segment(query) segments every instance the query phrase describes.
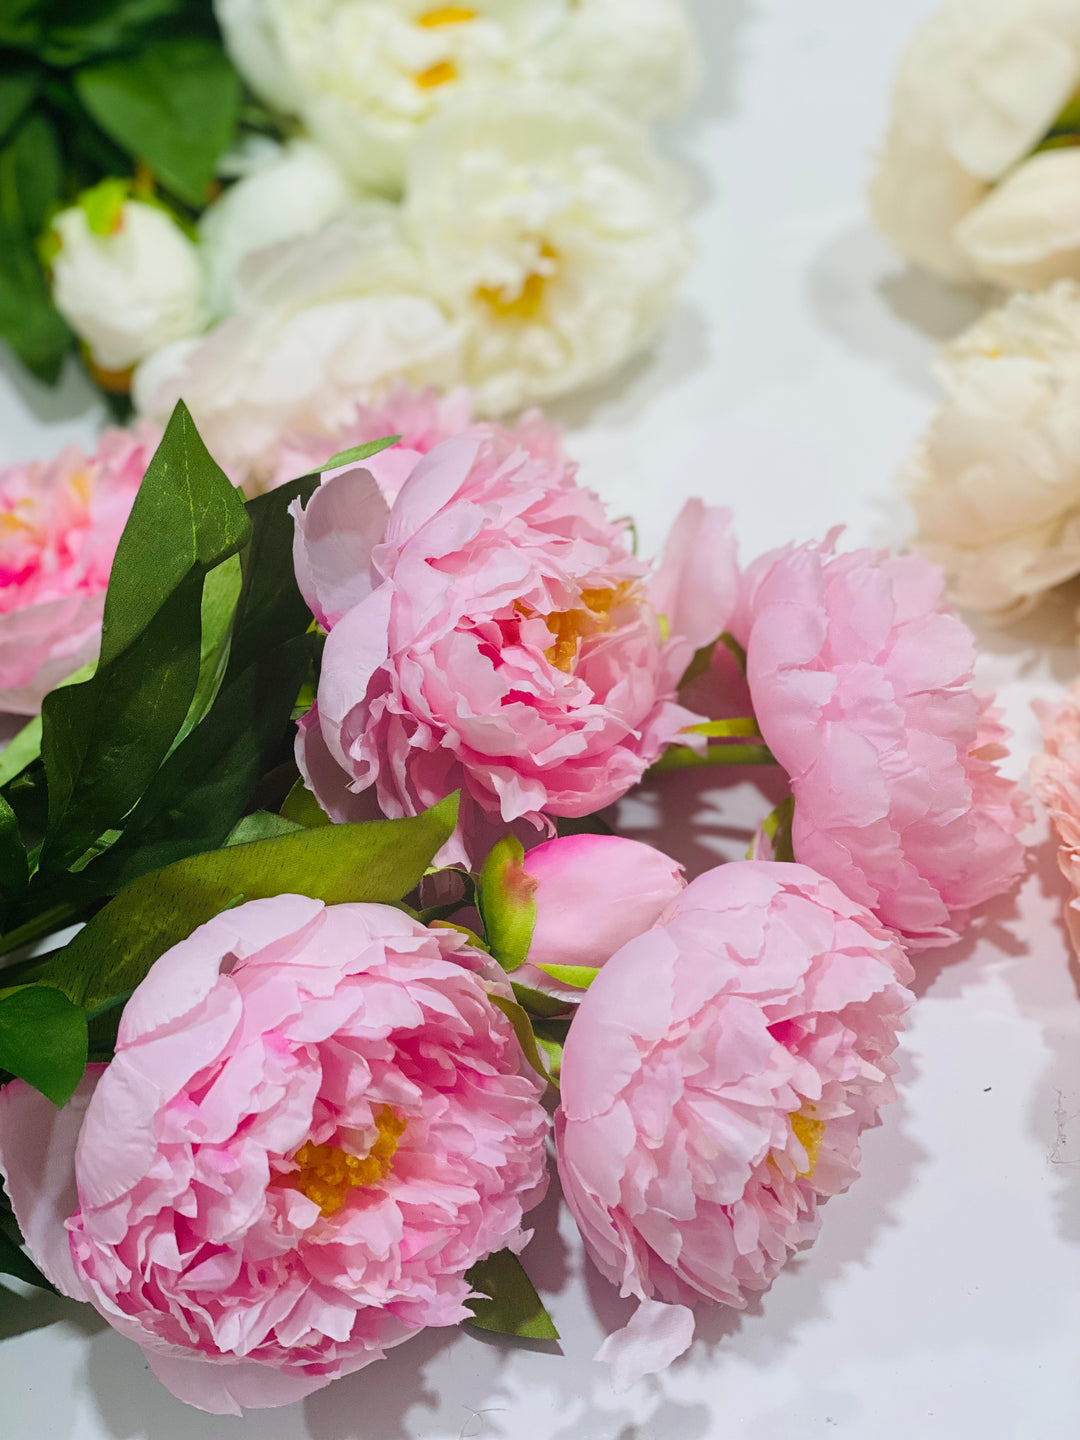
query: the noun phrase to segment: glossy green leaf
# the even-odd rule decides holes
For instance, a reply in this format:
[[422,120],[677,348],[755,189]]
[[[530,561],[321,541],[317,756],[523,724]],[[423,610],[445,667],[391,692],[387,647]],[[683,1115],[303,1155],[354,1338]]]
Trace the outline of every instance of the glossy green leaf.
[[64,355],[73,345],[72,334],[54,306],[36,255],[36,241],[51,208],[60,202],[63,184],[63,168],[58,138],[50,120],[35,110],[18,125],[0,151],[0,334],[10,343],[25,365],[41,378],[50,382],[56,379]]
[[[8,743],[0,755],[0,787],[5,785],[39,758],[41,750],[42,723],[40,714],[31,719]],[[55,689],[81,683],[93,675],[96,668],[96,661],[91,661],[59,684]]]
[[240,101],[240,80],[217,42],[196,35],[158,40],[131,54],[88,66],[76,72],[75,84],[79,98],[102,129],[131,156],[146,163],[166,188],[195,209],[204,206],[217,160],[235,137]]
[[508,1250],[503,1250],[472,1267],[466,1277],[473,1288],[487,1298],[476,1298],[465,1301],[475,1316],[468,1324],[493,1333],[522,1338],[545,1340],[559,1340],[559,1334],[517,1256]]
[[237,551],[250,535],[250,524],[242,500],[207,452],[182,402],[177,407],[142,483],[114,559],[105,605],[100,659],[92,680],[53,691],[44,700],[42,755],[49,781],[49,826],[40,860],[42,871],[63,869],[82,856],[102,832],[118,826],[133,808],[171,750],[189,712],[200,674],[202,590],[205,573]]
[[591,986],[600,972],[599,968],[590,966],[576,966],[553,964],[537,964],[536,967],[557,981],[575,988],[585,990]]
[[458,801],[456,793],[418,817],[296,831],[276,838],[195,855],[137,879],[98,913],[38,974],[80,1004],[93,1005],[139,983],[157,957],[242,895],[246,901],[286,893],[304,894],[331,904],[355,901],[395,903],[415,887],[456,826]]
[[0,1000],[0,1067],[30,1084],[58,1106],[65,1104],[78,1084],[87,1061],[87,1019],[85,1011],[58,990],[47,986],[32,985],[17,990]]
[[323,472],[361,462],[388,449],[403,438],[399,435],[379,439],[346,449],[332,455],[319,469]]
[[492,953],[505,970],[512,973],[526,961],[536,921],[535,880],[524,871],[524,846],[514,835],[507,835],[497,842],[484,861],[477,886],[477,905],[484,924],[485,936]]
[[23,896],[29,880],[29,870],[27,856],[20,837],[19,827],[15,813],[5,799],[0,795],[0,917],[8,907]]

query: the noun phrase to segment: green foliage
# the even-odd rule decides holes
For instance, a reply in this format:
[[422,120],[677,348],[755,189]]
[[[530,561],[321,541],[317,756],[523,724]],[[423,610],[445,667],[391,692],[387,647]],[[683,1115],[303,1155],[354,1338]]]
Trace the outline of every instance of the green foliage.
[[322,472],[357,463],[380,453],[400,441],[402,437],[398,435],[372,441],[335,453],[320,467]]
[[88,1035],[86,1012],[57,989],[37,985],[20,988],[0,998],[0,1067],[38,1089],[57,1106],[65,1104],[78,1084],[87,1061]]
[[148,165],[166,188],[195,209],[204,206],[216,163],[236,132],[240,104],[240,82],[219,44],[194,35],[151,42],[138,52],[82,68],[75,75],[76,94],[95,121],[131,157]]
[[471,1268],[466,1277],[475,1290],[488,1298],[476,1298],[466,1301],[474,1316],[468,1324],[493,1333],[521,1338],[544,1340],[559,1340],[559,1334],[518,1258],[510,1250],[502,1250]]
[[395,903],[415,887],[456,826],[458,803],[456,794],[418,817],[293,831],[277,837],[199,854],[137,879],[95,916],[39,974],[37,978],[64,991],[75,1003],[92,1006],[138,984],[159,955],[239,899],[247,901],[288,893],[301,894],[333,904],[355,901]]
[[524,846],[514,835],[507,835],[497,842],[485,860],[480,873],[476,895],[477,907],[483,920],[486,939],[492,953],[505,970],[512,973],[526,961],[536,921],[535,883],[524,869]]

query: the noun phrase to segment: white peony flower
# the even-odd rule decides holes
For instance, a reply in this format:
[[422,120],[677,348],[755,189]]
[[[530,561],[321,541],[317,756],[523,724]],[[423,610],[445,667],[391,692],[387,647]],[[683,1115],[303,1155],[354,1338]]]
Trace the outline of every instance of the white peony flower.
[[52,221],[50,240],[53,299],[58,310],[88,348],[94,364],[104,372],[123,372],[160,347],[201,330],[205,323],[205,278],[197,249],[167,212],[156,206],[123,198],[125,188],[121,182],[105,182],[85,195],[80,203],[57,214]]
[[199,339],[168,347],[138,368],[131,395],[139,413],[163,421],[181,396],[185,400],[211,453],[235,481],[256,492],[274,474],[282,441],[297,434],[331,434],[352,415],[357,402],[375,399],[398,381],[446,388],[458,381],[461,328],[429,294],[414,255],[402,242],[397,211],[387,203],[367,202],[342,215],[317,234],[277,245],[247,259],[238,311]]
[[693,44],[683,0],[472,0],[466,5],[447,5],[435,0],[215,0],[215,9],[231,58],[253,87],[271,106],[296,115],[356,182],[392,192],[400,188],[410,149],[420,128],[450,100],[478,85],[569,80],[641,118],[670,111],[686,94],[693,72]]
[[1042,294],[1018,295],[987,315],[943,351],[940,370],[947,396],[902,477],[919,521],[918,548],[945,569],[953,599],[963,607],[1005,615],[1028,606],[1043,592],[1080,572],[1080,283],[1066,279]]
[[[890,127],[871,187],[871,203],[877,223],[907,257],[949,278],[987,278],[1026,286],[1058,273],[1080,274],[1080,249],[1067,237],[1039,232],[1040,216],[1050,198],[1044,154],[1034,154],[1080,87],[1080,0],[948,0],[917,34],[903,59],[893,90]],[[1027,257],[1015,266],[1007,256],[1018,249]],[[1063,237],[1069,253],[1058,250]],[[1024,179],[1031,165],[1036,175]]]
[[956,226],[954,234],[959,247],[978,275],[1013,289],[1041,289],[1066,276],[1080,277],[1080,148],[1066,147],[1037,153],[1004,179],[988,196]]
[[607,376],[652,341],[666,316],[691,252],[678,183],[658,159],[642,129],[579,91],[538,87],[473,93],[448,106],[420,137],[410,165],[405,212],[408,228],[444,305],[467,320],[463,375],[482,413],[495,415],[559,395]]
[[229,188],[204,211],[198,226],[208,278],[209,307],[216,317],[234,309],[237,302],[237,273],[244,259],[251,253],[299,235],[315,233],[348,206],[354,192],[326,152],[309,141],[298,139],[276,148],[256,168]]

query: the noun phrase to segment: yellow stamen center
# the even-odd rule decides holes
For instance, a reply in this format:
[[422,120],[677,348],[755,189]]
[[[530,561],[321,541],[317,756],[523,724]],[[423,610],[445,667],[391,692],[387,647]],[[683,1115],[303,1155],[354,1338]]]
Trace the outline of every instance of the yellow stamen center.
[[415,82],[422,89],[436,88],[450,82],[456,80],[458,73],[457,68],[452,61],[444,60],[437,63],[416,75]]
[[547,282],[556,271],[557,253],[545,243],[540,246],[540,259],[546,263],[541,269],[527,274],[517,295],[509,294],[505,288],[482,286],[475,291],[475,298],[489,307],[498,318],[521,321],[528,321],[536,318],[543,306]]
[[426,28],[436,28],[444,25],[468,22],[477,18],[477,11],[466,7],[450,5],[434,9],[418,17],[416,24]]
[[377,1138],[366,1156],[354,1156],[335,1146],[306,1143],[296,1152],[295,1159],[300,1169],[287,1177],[288,1182],[317,1204],[324,1217],[332,1216],[342,1207],[351,1189],[375,1185],[389,1174],[393,1157],[406,1124],[389,1106],[384,1106],[375,1117]]
[[807,1154],[808,1169],[797,1172],[801,1178],[811,1178],[815,1170],[827,1122],[794,1112],[790,1117],[791,1129]]
[[546,625],[555,638],[554,644],[545,651],[545,657],[553,667],[567,673],[571,670],[582,639],[590,635],[604,632],[612,628],[611,611],[626,599],[632,586],[625,582],[614,588],[584,590],[581,596],[585,608],[550,614],[546,618]]

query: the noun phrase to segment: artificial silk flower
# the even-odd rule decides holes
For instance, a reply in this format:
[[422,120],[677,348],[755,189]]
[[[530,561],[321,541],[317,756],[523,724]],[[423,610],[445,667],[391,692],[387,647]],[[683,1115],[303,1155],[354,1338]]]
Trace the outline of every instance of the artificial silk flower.
[[946,397],[906,466],[900,481],[916,512],[918,549],[945,570],[950,596],[961,607],[1006,617],[1030,607],[1046,590],[1080,573],[1080,284],[1064,280],[1043,294],[1014,296],[1006,305],[991,311],[942,351],[938,369]]
[[470,1317],[466,1270],[498,1249],[523,1247],[522,1215],[542,1197],[546,1185],[544,1084],[526,1062],[510,1023],[489,997],[510,994],[496,967],[454,930],[429,930],[391,906],[333,905],[285,894],[225,911],[161,957],[125,1007],[113,1062],[90,1070],[77,1097],[61,1112],[19,1080],[0,1091],[0,1167],[23,1233],[40,1267],[63,1293],[91,1303],[116,1329],[139,1344],[156,1376],[180,1399],[215,1414],[288,1403],[366,1365],[425,1326],[452,1325]]
[[46,693],[98,655],[105,595],[115,550],[159,434],[150,426],[141,426],[134,434],[120,429],[107,430],[90,456],[73,445],[64,448],[52,462],[11,466],[0,474],[0,712],[36,714]]
[[1016,785],[998,771],[1009,736],[990,698],[971,689],[974,639],[960,619],[942,604],[942,573],[917,555],[895,557],[872,549],[835,554],[829,544],[792,547],[763,556],[747,570],[734,633],[747,652],[746,675],[759,733],[789,778],[794,800],[793,857],[833,880],[900,935],[913,950],[955,941],[971,910],[1009,889],[1022,874],[1025,851],[1017,835],[1029,818],[1029,803]]
[[369,812],[368,789],[386,816],[414,815],[455,789],[462,792],[461,825],[444,859],[478,862],[508,825],[551,831],[553,817],[590,815],[624,794],[682,731],[700,718],[677,704],[676,690],[693,650],[680,636],[665,638],[646,592],[647,567],[630,552],[626,528],[609,520],[596,494],[577,485],[571,465],[528,454],[512,433],[493,427],[487,435],[469,434],[441,443],[420,460],[389,507],[370,472],[357,468],[324,480],[304,510],[296,504],[296,577],[317,621],[328,632],[315,707],[300,721],[296,756],[306,780],[330,815],[339,821]]
[[[431,387],[419,392],[399,383],[381,401],[356,406],[347,422],[326,436],[312,433],[285,436],[280,449],[276,473],[270,484],[283,483],[300,475],[321,470],[327,457],[360,445],[396,435],[401,437],[397,443],[364,462],[390,504],[421,456],[446,439],[469,432],[481,436],[495,434],[494,423],[474,420],[472,398],[466,387],[457,387],[441,396]],[[561,427],[536,410],[525,413],[510,431],[519,445],[534,457],[558,466],[566,463]]]
[[598,1356],[615,1364],[618,1384],[662,1368],[687,1348],[693,1336],[693,1307],[706,1300],[742,1308],[750,1294],[766,1289],[792,1252],[817,1234],[819,1201],[846,1189],[858,1174],[860,1136],[893,1097],[894,1049],[909,995],[910,966],[894,936],[833,884],[803,865],[736,861],[694,879],[654,926],[612,956],[580,1003],[564,1047],[556,1128],[558,1166],[564,1194],[593,1261],[607,1278],[642,1303],[630,1326],[607,1339]]
[[470,91],[448,106],[425,129],[411,156],[404,212],[411,237],[446,308],[465,320],[462,373],[482,413],[497,415],[562,394],[606,377],[656,338],[691,255],[680,184],[657,155],[643,129],[577,90],[537,86]]
[[354,192],[326,151],[306,139],[294,139],[263,154],[255,166],[206,208],[199,220],[200,249],[208,277],[208,307],[215,319],[236,309],[242,300],[242,282],[238,274],[246,257],[265,248],[297,236],[315,233],[348,207]]
[[82,196],[79,203],[57,213],[50,224],[46,245],[52,273],[52,298],[57,308],[88,349],[93,364],[115,388],[121,385],[120,377],[140,361],[171,342],[198,333],[206,323],[205,278],[197,248],[167,211],[156,205],[126,198],[126,183],[107,180]]
[[310,133],[356,182],[392,193],[402,187],[411,150],[426,123],[459,94],[495,83],[515,86],[533,80],[564,80],[584,88],[640,119],[669,112],[686,97],[693,74],[692,36],[683,0],[635,0],[630,7],[607,0],[473,0],[469,5],[443,5],[431,0],[215,0],[215,9],[231,58],[256,92],[280,111],[298,115]]
[[614,835],[585,834],[556,837],[526,851],[511,837],[495,846],[481,871],[479,898],[488,946],[507,969],[512,968],[515,982],[572,1001],[578,1000],[589,977],[566,972],[598,970],[625,943],[654,924],[685,887],[681,865],[652,846]]
[[900,66],[893,93],[890,126],[870,192],[876,222],[906,256],[948,278],[993,279],[1010,286],[1036,287],[1064,274],[1080,276],[1080,244],[1069,177],[1075,164],[1037,152],[1044,143],[1068,138],[1078,126],[1070,103],[1080,85],[1080,0],[947,0],[916,35]]
[[1059,842],[1058,863],[1071,891],[1065,906],[1065,920],[1074,951],[1080,956],[1080,685],[1074,684],[1063,701],[1057,705],[1037,700],[1034,705],[1044,727],[1044,751],[1033,757],[1030,768],[1034,791],[1049,812]]
[[282,445],[288,435],[329,434],[352,420],[358,402],[375,401],[401,382],[450,388],[459,380],[462,327],[431,295],[427,277],[402,236],[397,210],[380,202],[367,201],[353,207],[314,235],[289,240],[248,258],[238,310],[200,338],[164,348],[136,371],[132,394],[138,412],[164,423],[179,397],[185,400],[210,452],[233,480],[253,492],[263,489],[278,472]]

